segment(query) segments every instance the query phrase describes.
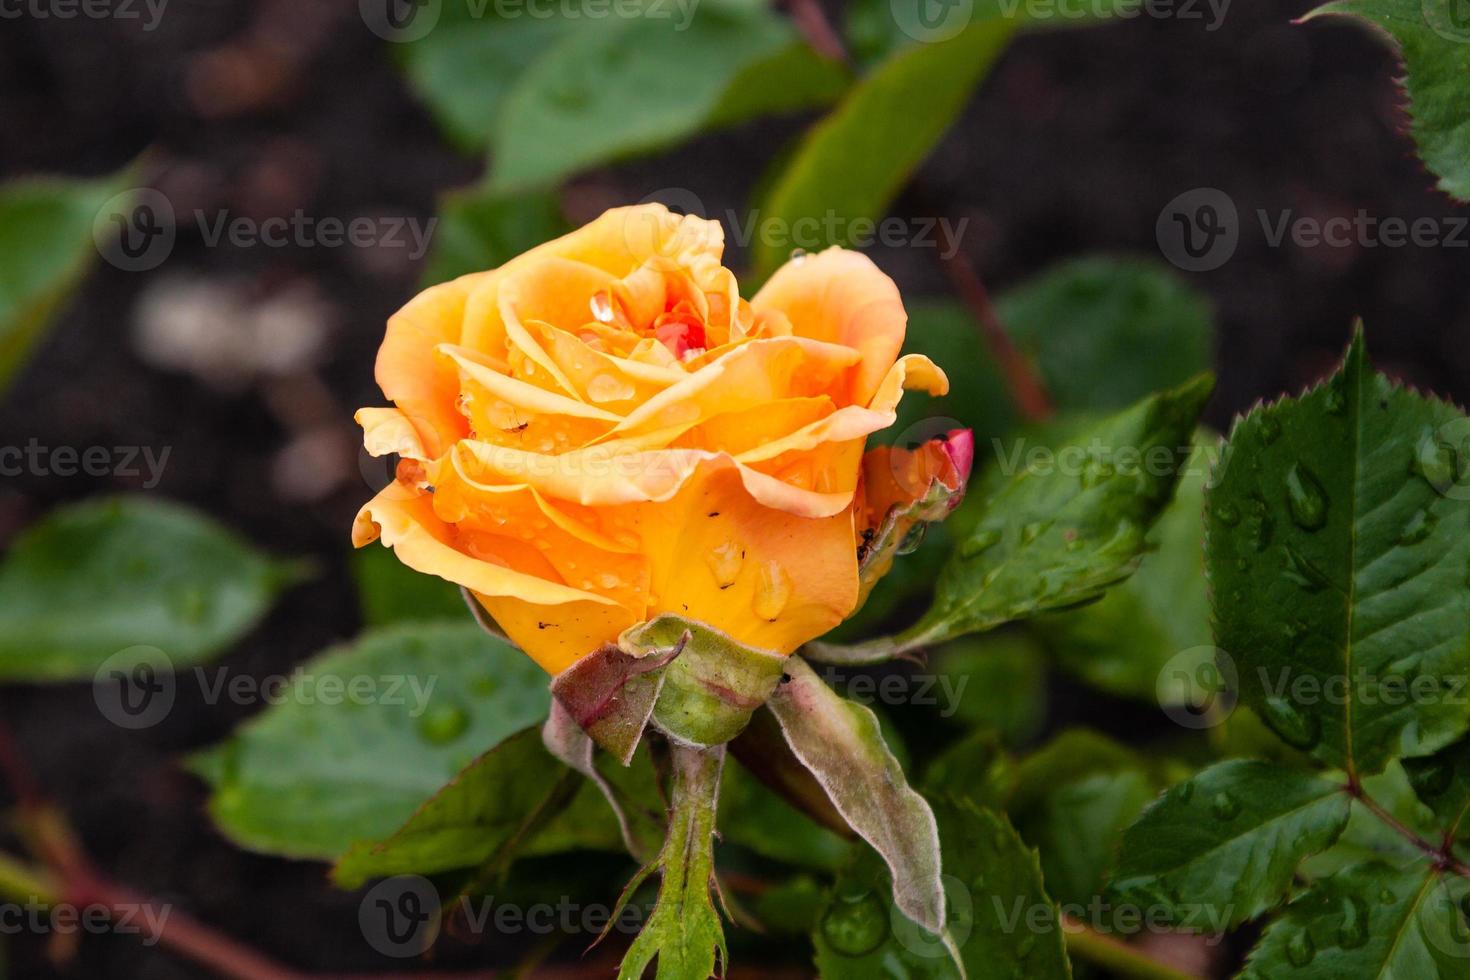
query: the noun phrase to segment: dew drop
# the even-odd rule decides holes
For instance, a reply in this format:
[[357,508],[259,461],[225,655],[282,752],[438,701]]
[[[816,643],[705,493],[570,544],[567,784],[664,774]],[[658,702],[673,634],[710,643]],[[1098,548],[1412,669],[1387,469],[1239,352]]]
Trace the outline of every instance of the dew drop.
[[743,562],[743,555],[739,546],[732,540],[728,540],[711,550],[706,559],[717,586],[721,589],[727,588],[736,581]]
[[797,248],[792,250],[789,256],[789,262],[794,266],[798,266],[804,264],[808,258],[808,253],[805,249]]
[[1458,460],[1455,448],[1440,441],[1432,431],[1425,431],[1416,447],[1412,468],[1414,472],[1421,476],[1438,492],[1443,493],[1456,483],[1458,472]]
[[610,373],[596,375],[588,384],[587,393],[589,398],[596,403],[602,403],[625,400],[633,397],[636,392],[634,386],[628,381]]
[[851,957],[863,956],[877,949],[888,936],[888,915],[881,900],[870,891],[851,896],[837,895],[821,922],[822,935],[832,950],[840,955]]
[[1367,942],[1369,936],[1368,907],[1362,898],[1356,895],[1349,895],[1343,899],[1343,919],[1337,930],[1337,937],[1339,945],[1346,949],[1359,948]]
[[527,421],[516,408],[508,402],[496,399],[490,403],[487,410],[487,415],[490,422],[495,428],[507,431],[521,428]]
[[1307,966],[1315,956],[1316,950],[1315,945],[1307,929],[1301,929],[1290,937],[1285,947],[1286,957],[1292,965],[1299,968]]
[[177,594],[174,604],[178,616],[186,623],[196,625],[204,621],[210,609],[209,599],[204,590],[196,587],[189,587]]
[[1023,525],[1021,532],[1021,539],[1024,544],[1030,544],[1035,542],[1050,526],[1051,522],[1045,521],[1035,521]]
[[1300,586],[1307,592],[1318,592],[1330,586],[1331,582],[1324,571],[1289,543],[1285,547],[1288,563],[1286,577]]
[[1315,531],[1323,527],[1327,521],[1328,503],[1327,494],[1313,473],[1301,463],[1293,465],[1286,478],[1286,486],[1288,507],[1294,522],[1304,530]]
[[428,742],[435,745],[444,745],[452,742],[465,733],[470,723],[470,716],[460,707],[450,704],[440,704],[432,707],[420,718],[418,725],[419,734]]
[[[1381,904],[1390,905],[1396,901],[1396,896],[1391,889],[1385,887],[1378,893],[1378,900]],[[1467,899],[1470,899],[1470,895],[1467,895]]]
[[614,319],[614,312],[611,293],[607,290],[602,290],[593,294],[589,301],[590,312],[594,320],[605,324],[612,323]]
[[1230,820],[1239,814],[1241,807],[1239,801],[1228,793],[1223,791],[1213,796],[1210,802],[1211,811],[1216,818],[1222,820]]
[[1271,415],[1263,415],[1260,421],[1259,431],[1263,444],[1268,446],[1276,442],[1281,434],[1281,426],[1279,421]]
[[616,574],[609,572],[604,572],[597,575],[595,581],[600,588],[607,590],[616,589],[624,584],[623,580]]
[[1194,794],[1195,786],[1192,780],[1186,780],[1178,785],[1174,791],[1179,802],[1185,804],[1189,803],[1192,799]]
[[1304,751],[1315,746],[1320,737],[1320,724],[1316,716],[1304,714],[1288,701],[1278,697],[1266,697],[1261,715],[1269,728],[1290,745]]
[[926,522],[920,521],[913,525],[905,534],[895,550],[898,555],[907,555],[917,551],[923,542],[928,526]]
[[1240,523],[1241,515],[1239,509],[1229,502],[1222,502],[1214,508],[1214,513],[1218,520],[1227,527],[1235,527]]
[[1344,375],[1338,375],[1328,383],[1325,395],[1325,407],[1330,414],[1341,415],[1346,407],[1346,396],[1344,390],[1345,379]]
[[775,621],[786,607],[790,599],[792,588],[790,577],[780,563],[774,560],[767,560],[761,564],[753,601],[753,608],[756,615],[768,621]]
[[1436,529],[1438,522],[1438,516],[1426,509],[1418,511],[1408,522],[1400,535],[1398,543],[1403,546],[1417,544],[1427,539]]
[[961,545],[959,550],[962,558],[969,559],[977,557],[996,545],[1002,540],[1002,531],[992,528],[985,528],[977,531]]

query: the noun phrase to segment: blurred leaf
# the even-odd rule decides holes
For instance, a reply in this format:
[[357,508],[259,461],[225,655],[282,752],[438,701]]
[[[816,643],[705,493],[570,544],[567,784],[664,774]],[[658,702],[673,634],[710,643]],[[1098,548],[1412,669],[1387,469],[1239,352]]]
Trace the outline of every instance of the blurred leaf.
[[1269,925],[1248,960],[1247,977],[1289,976],[1296,980],[1338,980],[1342,978],[1371,977],[1375,980],[1463,980],[1467,975],[1469,947],[1461,906],[1470,896],[1470,881],[1418,862],[1402,869],[1376,863],[1354,866],[1317,883],[1290,904],[1283,915]]
[[998,491],[985,496],[980,524],[961,543],[939,577],[934,604],[919,622],[892,640],[876,641],[873,648],[890,647],[899,652],[930,646],[964,634],[989,630],[1004,623],[1097,598],[1107,588],[1132,574],[1145,547],[1148,530],[1171,499],[1199,415],[1214,383],[1204,376],[1180,388],[1161,393],[1082,431],[1057,448],[1050,466],[1039,469],[1028,464],[1002,473]]
[[[1350,866],[1370,861],[1385,862],[1396,866],[1423,859],[1423,853],[1399,832],[1363,806],[1351,806],[1346,826],[1330,849],[1308,857],[1299,868],[1299,876],[1309,881],[1330,876]],[[1416,797],[1402,766],[1391,762],[1384,772],[1362,779],[1364,793],[1381,806],[1398,822],[1426,839],[1436,838],[1439,832],[1432,814]]]
[[1047,705],[1045,653],[1035,639],[1020,631],[999,631],[988,635],[967,637],[945,645],[933,656],[928,674],[938,675],[934,695],[940,699],[939,714],[974,728],[994,729],[1006,745],[1022,745],[1038,734],[1045,719]]
[[[568,807],[554,815],[526,846],[523,853],[539,855],[588,850],[627,853],[627,848],[616,814],[605,796],[591,780],[583,779]],[[666,828],[665,802],[656,771],[646,748],[640,747],[629,766],[620,765],[608,752],[597,752],[593,763],[619,799],[624,812],[633,826],[634,840],[662,841]]]
[[848,850],[848,842],[820,826],[780,798],[737,764],[727,764],[724,771],[719,802],[719,827],[724,841],[744,847],[764,857],[794,865],[821,870],[834,870]]
[[900,402],[897,422],[875,438],[911,445],[955,426],[950,420],[975,431],[977,443],[983,443],[986,438],[1004,436],[1018,421],[1004,381],[969,311],[957,302],[925,301],[910,306],[904,352],[925,354],[944,369],[952,381],[949,393],[941,398],[912,395]]
[[[0,568],[0,678],[33,681],[90,680],[104,663],[125,671],[134,663],[180,667],[204,661],[232,645],[259,622],[277,595],[300,575],[300,567],[273,561],[205,517],[179,505],[120,496],[57,508],[17,538]],[[123,655],[133,646],[142,648],[133,662]]]
[[6,258],[0,265],[0,393],[4,390],[66,298],[97,254],[93,236],[99,214],[110,199],[123,192],[131,178],[131,169],[121,174],[97,180],[31,179],[0,184],[0,254]]
[[1380,771],[1392,757],[1429,754],[1465,733],[1470,716],[1456,686],[1470,671],[1470,591],[1465,588],[1470,559],[1470,461],[1458,447],[1470,429],[1470,421],[1451,405],[1422,397],[1371,371],[1360,332],[1337,375],[1306,394],[1257,409],[1235,426],[1208,500],[1208,561],[1219,644],[1237,663],[1242,698],[1287,742],[1334,766],[1365,774]]
[[1429,808],[1439,820],[1438,835],[1461,839],[1470,838],[1470,822],[1466,819],[1470,814],[1470,737],[1459,741],[1430,757],[1403,760],[1403,767],[1418,799]]
[[1182,384],[1210,367],[1213,342],[1212,312],[1207,298],[1186,284],[1172,268],[1151,260],[1096,256],[1065,262],[1003,294],[997,301],[997,315],[1018,347],[1036,364],[1057,408],[1062,411],[1104,411],[1120,409],[1155,391]]
[[1063,904],[1089,905],[1101,894],[1108,875],[1115,865],[1118,847],[1125,830],[1162,789],[1162,773],[1134,751],[1092,731],[1074,730],[1064,732],[1043,748],[1022,760],[1015,768],[1012,794],[1007,808],[1014,823],[1030,846],[1038,848],[1049,891]]
[[[837,108],[808,132],[801,146],[759,206],[762,222],[777,222],[790,230],[798,220],[836,215],[845,224],[831,245],[849,244],[854,221],[879,219],[913,172],[949,128],[1014,32],[1015,25],[1007,20],[973,23],[953,38],[900,51],[855,85]],[[778,247],[773,236],[753,242],[753,259],[759,277],[767,276],[784,261],[790,246]]]
[[582,778],[552,758],[542,744],[539,727],[532,727],[508,738],[475,760],[430,798],[395,833],[379,842],[357,842],[334,864],[333,880],[340,888],[355,889],[371,879],[406,874],[430,875],[458,869],[490,867],[503,872],[528,840],[569,801]]
[[[482,151],[488,144],[508,94],[531,65],[571,34],[594,28],[587,18],[522,16],[496,17],[495,6],[473,0],[443,0],[436,24],[422,38],[396,47],[404,70],[446,134],[461,150]],[[432,8],[420,6],[417,16],[430,16]]]
[[812,875],[800,874],[788,878],[761,892],[754,899],[754,912],[759,921],[771,932],[780,935],[803,935],[809,933],[815,924],[817,914],[824,897],[824,889]]
[[1337,0],[1307,14],[1304,20],[1323,15],[1346,15],[1373,25],[1396,41],[1408,73],[1401,83],[1407,93],[1411,130],[1424,163],[1440,178],[1439,189],[1461,200],[1470,200],[1470,107],[1465,100],[1465,78],[1470,69],[1470,18],[1466,15],[1463,0]]
[[459,587],[435,576],[414,571],[398,560],[391,549],[378,546],[355,550],[351,562],[364,622],[370,627],[402,622],[446,620],[466,621],[471,617]]
[[[1027,848],[1005,818],[965,800],[937,799],[934,804],[944,861],[950,930],[970,978],[1024,977],[1028,980],[1060,980],[1070,975],[1057,909],[1045,892],[1036,855]],[[890,903],[886,867],[871,849],[859,845],[825,901],[813,933],[817,969],[823,980],[891,978],[898,980],[952,980],[960,975],[946,955],[941,939],[905,919]],[[1033,931],[1032,923],[1039,919],[1048,927]]]
[[1004,810],[1014,788],[1015,763],[1006,753],[993,732],[981,730],[971,733],[933,758],[925,769],[922,784],[926,792],[932,796],[959,794],[980,806],[998,811]]
[[1350,801],[1340,782],[1251,760],[1233,760],[1216,765],[1173,787],[1126,832],[1113,888],[1144,906],[1160,903],[1178,917],[1178,924],[1209,931],[1250,921],[1275,906],[1284,898],[1303,859],[1330,847],[1347,824]]
[[[302,666],[276,704],[240,728],[231,740],[191,757],[192,768],[213,786],[210,812],[225,835],[245,848],[289,857],[333,859],[357,842],[383,840],[404,824],[422,804],[483,753],[520,729],[542,720],[550,706],[546,675],[524,654],[470,624],[406,624],[373,631]],[[552,780],[560,770],[547,765],[543,775]]]
[[491,185],[498,192],[548,186],[577,171],[677,142],[710,125],[727,125],[768,112],[824,104],[837,96],[846,81],[838,65],[820,60],[798,37],[787,20],[757,4],[708,3],[699,5],[685,22],[653,15],[600,24],[593,30],[572,30],[526,68],[503,99],[494,129]]
[[534,247],[558,237],[569,230],[555,193],[530,191],[511,195],[496,195],[480,185],[448,193],[440,198],[432,251],[423,277],[424,286],[441,283],[466,274],[494,269]]
[[[1197,670],[1213,658],[1213,639],[1204,563],[1203,509],[1205,484],[1216,439],[1200,433],[1195,437],[1195,450],[1184,470],[1175,495],[1147,538],[1151,547],[1136,573],[1094,603],[1076,611],[1040,616],[1031,622],[1066,668],[1101,689],[1124,696],[1170,704],[1198,703],[1203,695]],[[1168,679],[1162,676],[1166,667],[1172,668]]]

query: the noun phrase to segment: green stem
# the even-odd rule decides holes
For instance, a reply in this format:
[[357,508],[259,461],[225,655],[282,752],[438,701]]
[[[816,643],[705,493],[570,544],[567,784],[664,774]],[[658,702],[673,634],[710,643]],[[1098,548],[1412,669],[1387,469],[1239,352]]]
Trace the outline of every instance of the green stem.
[[1147,980],[1199,980],[1196,976],[1160,963],[1125,943],[1096,932],[1074,919],[1066,918],[1064,932],[1066,944],[1070,955],[1107,969],[1121,976]]
[[27,865],[8,855],[0,852],[0,896],[19,902],[39,901],[44,902],[55,902],[59,897],[57,888],[45,872]]

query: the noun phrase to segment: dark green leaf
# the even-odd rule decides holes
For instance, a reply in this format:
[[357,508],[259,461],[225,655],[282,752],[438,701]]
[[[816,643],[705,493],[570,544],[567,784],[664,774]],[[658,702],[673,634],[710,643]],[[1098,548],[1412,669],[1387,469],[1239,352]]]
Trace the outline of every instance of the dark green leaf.
[[1021,631],[999,631],[990,635],[965,637],[942,647],[933,656],[931,671],[936,679],[930,694],[938,703],[938,714],[971,727],[994,729],[1008,746],[1024,744],[1038,734],[1046,717],[1047,699],[1044,651],[1034,638]]
[[1195,451],[1185,468],[1174,498],[1157,522],[1148,538],[1151,547],[1136,573],[1097,602],[1077,610],[1038,617],[1031,623],[1044,637],[1063,666],[1095,685],[1114,694],[1168,704],[1201,703],[1200,668],[1213,657],[1213,639],[1204,567],[1203,524],[1204,488],[1216,440],[1203,434],[1196,437]]
[[820,826],[768,789],[739,765],[730,764],[725,767],[719,802],[719,827],[726,842],[744,847],[767,858],[799,866],[823,870],[833,870],[847,853],[848,842]]
[[960,794],[980,806],[998,811],[1004,810],[1014,787],[1015,763],[1006,753],[994,733],[980,729],[951,745],[931,760],[925,770],[922,784],[928,795]]
[[492,187],[501,191],[547,186],[576,171],[678,141],[713,123],[727,124],[763,113],[820,104],[836,97],[844,82],[837,65],[821,61],[800,41],[790,23],[761,5],[701,4],[687,21],[649,15],[569,32],[524,71],[501,104],[494,132]]
[[[97,254],[93,236],[95,223],[110,199],[124,191],[131,172],[94,181],[32,179],[0,185],[0,254],[6,257],[0,265],[0,392],[19,368],[64,299]],[[126,203],[119,203],[117,210],[124,210]]]
[[1172,788],[1126,832],[1113,887],[1122,895],[1171,907],[1180,924],[1213,932],[1245,922],[1276,906],[1284,897],[1303,858],[1330,848],[1348,822],[1349,798],[1339,783],[1310,774],[1250,760],[1232,760],[1217,765]]
[[1269,926],[1251,955],[1242,980],[1286,976],[1298,980],[1339,980],[1362,977],[1377,980],[1461,980],[1470,975],[1470,933],[1463,908],[1470,893],[1470,881],[1453,875],[1443,875],[1420,861],[1401,869],[1377,863],[1354,866],[1317,883],[1288,906],[1284,914]]
[[1438,819],[1438,828],[1443,834],[1462,839],[1470,836],[1470,822],[1466,819],[1470,812],[1470,739],[1462,739],[1433,756],[1403,761],[1403,765],[1416,796],[1430,808]]
[[[0,678],[39,681],[91,679],[104,663],[123,671],[144,660],[156,666],[181,667],[202,662],[236,642],[260,620],[277,594],[299,575],[299,569],[271,560],[219,526],[183,506],[122,496],[59,508],[21,535],[0,567]],[[137,647],[135,661],[127,655]]]
[[[580,850],[588,850],[626,853],[628,849],[616,813],[603,793],[591,780],[583,780],[570,804],[554,816],[526,847],[524,853],[540,855]],[[619,802],[620,808],[630,822],[630,835],[638,842],[652,842],[652,851],[663,838],[666,827],[665,801],[647,749],[637,752],[629,766],[622,766],[606,752],[597,752],[593,763]]]
[[1061,903],[1092,904],[1114,866],[1119,843],[1126,828],[1161,790],[1163,774],[1134,751],[1105,737],[1086,730],[1067,731],[1016,765],[1008,812],[1027,843],[1040,850],[1040,859],[1050,891]]
[[1360,333],[1335,377],[1302,396],[1259,408],[1236,425],[1209,498],[1207,557],[1220,647],[1235,659],[1242,697],[1286,741],[1337,767],[1371,774],[1394,757],[1430,754],[1464,733],[1470,720],[1465,698],[1450,696],[1470,670],[1470,482],[1464,478],[1470,463],[1462,445],[1470,423],[1456,408],[1400,388],[1370,369]]
[[[934,806],[944,858],[950,931],[970,978],[1013,976],[1036,980],[1057,980],[1071,976],[1056,908],[1044,890],[1038,861],[1003,817],[965,800],[937,799]],[[946,956],[941,939],[907,920],[892,905],[888,890],[888,876],[881,860],[869,849],[860,846],[825,901],[813,933],[818,971],[825,980],[890,978],[906,980],[952,980],[960,975]]]
[[[1408,862],[1423,859],[1423,852],[1401,833],[1365,806],[1355,805],[1350,808],[1347,825],[1332,847],[1308,858],[1299,869],[1299,876],[1308,881],[1327,877],[1349,866],[1374,861],[1400,866]],[[1402,766],[1391,762],[1384,772],[1363,779],[1363,791],[1399,823],[1427,840],[1436,838],[1439,833],[1431,812],[1416,797]]]
[[1465,100],[1465,80],[1470,71],[1470,23],[1461,0],[1339,0],[1314,10],[1307,18],[1328,14],[1348,15],[1373,25],[1395,39],[1408,70],[1402,83],[1408,96],[1413,135],[1424,163],[1440,177],[1439,188],[1462,200],[1470,200],[1470,107]]
[[1152,392],[1181,384],[1209,368],[1213,342],[1212,313],[1207,299],[1189,286],[1169,267],[1153,261],[1098,256],[1074,260],[1054,267],[997,299],[997,314],[1016,344],[1036,364],[1057,408],[1063,411],[1104,411],[1121,409]]
[[357,842],[384,840],[404,824],[420,806],[476,758],[518,730],[543,719],[550,704],[546,676],[528,657],[471,623],[461,624],[404,624],[368,633],[351,645],[331,650],[302,667],[274,706],[242,727],[228,742],[193,757],[193,768],[213,786],[210,813],[227,836],[245,848],[293,857],[333,859]]
[[569,230],[555,194],[541,190],[501,196],[481,187],[470,187],[440,197],[433,247],[423,279],[425,285],[436,284],[470,273],[494,269],[536,246],[560,236]]
[[580,777],[551,758],[543,746],[539,729],[534,727],[511,736],[473,762],[419,808],[402,827],[381,842],[358,842],[334,864],[333,879],[342,888],[355,889],[370,879],[405,874],[431,875],[453,870],[491,866],[503,872],[524,845],[550,817],[564,807],[578,787]]
[[352,556],[352,567],[364,621],[370,627],[402,622],[445,620],[469,620],[470,613],[458,587],[438,577],[417,572],[402,564],[390,549],[379,547],[357,549]]
[[1206,377],[1153,397],[1080,433],[1056,450],[1043,469],[1022,458],[1000,464],[1015,465],[997,491],[986,499],[979,524],[960,544],[938,580],[934,605],[916,625],[899,635],[894,646],[898,652],[926,647],[963,634],[989,630],[1004,623],[1096,598],[1135,571],[1151,525],[1172,498],[1179,472],[1191,453],[1191,435],[1214,384]]

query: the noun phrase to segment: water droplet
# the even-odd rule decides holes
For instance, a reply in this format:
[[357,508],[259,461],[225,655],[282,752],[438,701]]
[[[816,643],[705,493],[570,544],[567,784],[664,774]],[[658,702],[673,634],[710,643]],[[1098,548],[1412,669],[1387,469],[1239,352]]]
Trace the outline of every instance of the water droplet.
[[1334,415],[1341,415],[1346,407],[1346,394],[1344,390],[1345,376],[1340,374],[1331,379],[1327,385],[1325,395],[1325,406],[1327,411]]
[[196,587],[189,587],[177,594],[174,605],[178,615],[184,622],[196,625],[203,622],[209,612],[210,604],[208,596],[204,590]]
[[960,557],[967,559],[976,557],[998,544],[1002,539],[1002,531],[992,528],[985,528],[977,531],[960,546]]
[[602,290],[593,294],[589,301],[590,312],[594,320],[603,323],[612,323],[614,319],[614,310],[610,291]]
[[1190,802],[1194,794],[1195,786],[1193,780],[1186,780],[1178,785],[1174,791],[1176,796],[1180,803],[1186,804]]
[[602,403],[625,400],[633,397],[636,391],[633,385],[625,379],[609,373],[596,375],[588,384],[587,393],[590,400],[597,403]]
[[1021,539],[1023,543],[1030,544],[1037,540],[1050,526],[1052,522],[1044,521],[1035,521],[1023,525],[1021,532]]
[[717,585],[721,589],[727,588],[736,581],[743,562],[742,549],[732,540],[728,540],[717,546],[705,557]]
[[928,526],[926,522],[920,521],[912,526],[905,534],[895,550],[898,555],[907,555],[917,551],[923,542]]
[[[1380,890],[1378,897],[1378,901],[1382,904],[1393,904],[1396,900],[1396,896],[1390,888],[1385,887]],[[1467,895],[1467,899],[1470,899],[1470,895]]]
[[1440,441],[1434,432],[1426,430],[1417,444],[1411,470],[1424,478],[1437,492],[1442,493],[1455,484],[1458,476],[1458,459],[1454,447]]
[[1213,796],[1210,802],[1211,811],[1218,820],[1230,820],[1239,814],[1241,807],[1239,801],[1228,793],[1222,791]]
[[1304,714],[1288,701],[1277,697],[1266,697],[1261,715],[1269,728],[1290,745],[1301,750],[1307,750],[1314,746],[1320,738],[1320,723],[1315,715]]
[[624,584],[623,580],[616,574],[609,572],[604,572],[597,575],[595,580],[597,585],[603,589],[609,590],[618,588]]
[[1300,929],[1288,939],[1285,949],[1287,959],[1292,965],[1300,968],[1308,965],[1315,955],[1316,951],[1315,945],[1307,929]]
[[1324,571],[1312,562],[1294,546],[1289,543],[1285,546],[1288,563],[1286,577],[1309,592],[1317,592],[1330,586],[1331,582]]
[[1299,462],[1293,465],[1286,478],[1286,484],[1288,507],[1294,522],[1305,530],[1315,531],[1323,527],[1327,521],[1328,503],[1327,494],[1313,473]]
[[866,955],[879,947],[888,936],[888,915],[881,900],[870,891],[854,896],[837,895],[821,921],[822,935],[832,950],[840,955],[854,957]]
[[1438,522],[1438,516],[1427,509],[1418,511],[1409,521],[1401,533],[1398,543],[1403,546],[1407,546],[1419,543],[1427,539],[1436,529]]
[[1263,415],[1260,421],[1259,429],[1262,441],[1266,445],[1270,445],[1277,441],[1281,433],[1281,426],[1279,421],[1271,415]]
[[761,564],[753,602],[753,608],[756,615],[763,619],[770,621],[776,620],[785,608],[790,599],[792,588],[790,577],[780,563],[774,560],[767,560]]
[[982,576],[981,585],[982,589],[991,587],[1002,573],[1003,569],[998,567],[989,570]]
[[448,744],[461,736],[469,727],[470,717],[464,710],[453,704],[439,704],[431,707],[419,720],[418,729],[421,736],[431,744],[440,745]]
[[1337,938],[1340,946],[1347,949],[1360,947],[1366,943],[1369,936],[1369,914],[1366,902],[1358,895],[1349,895],[1343,899],[1343,919],[1337,930]]
[[797,248],[792,250],[789,256],[789,261],[792,265],[797,266],[804,264],[808,257],[808,253],[805,249]]
[[1093,455],[1084,466],[1080,481],[1083,487],[1087,489],[1094,488],[1116,475],[1116,468],[1110,460]]
[[515,407],[506,401],[497,399],[491,402],[487,409],[487,415],[490,422],[495,428],[507,431],[519,429],[528,421]]
[[1229,502],[1222,502],[1214,508],[1214,514],[1222,524],[1228,527],[1234,527],[1239,524],[1241,517],[1239,509]]

